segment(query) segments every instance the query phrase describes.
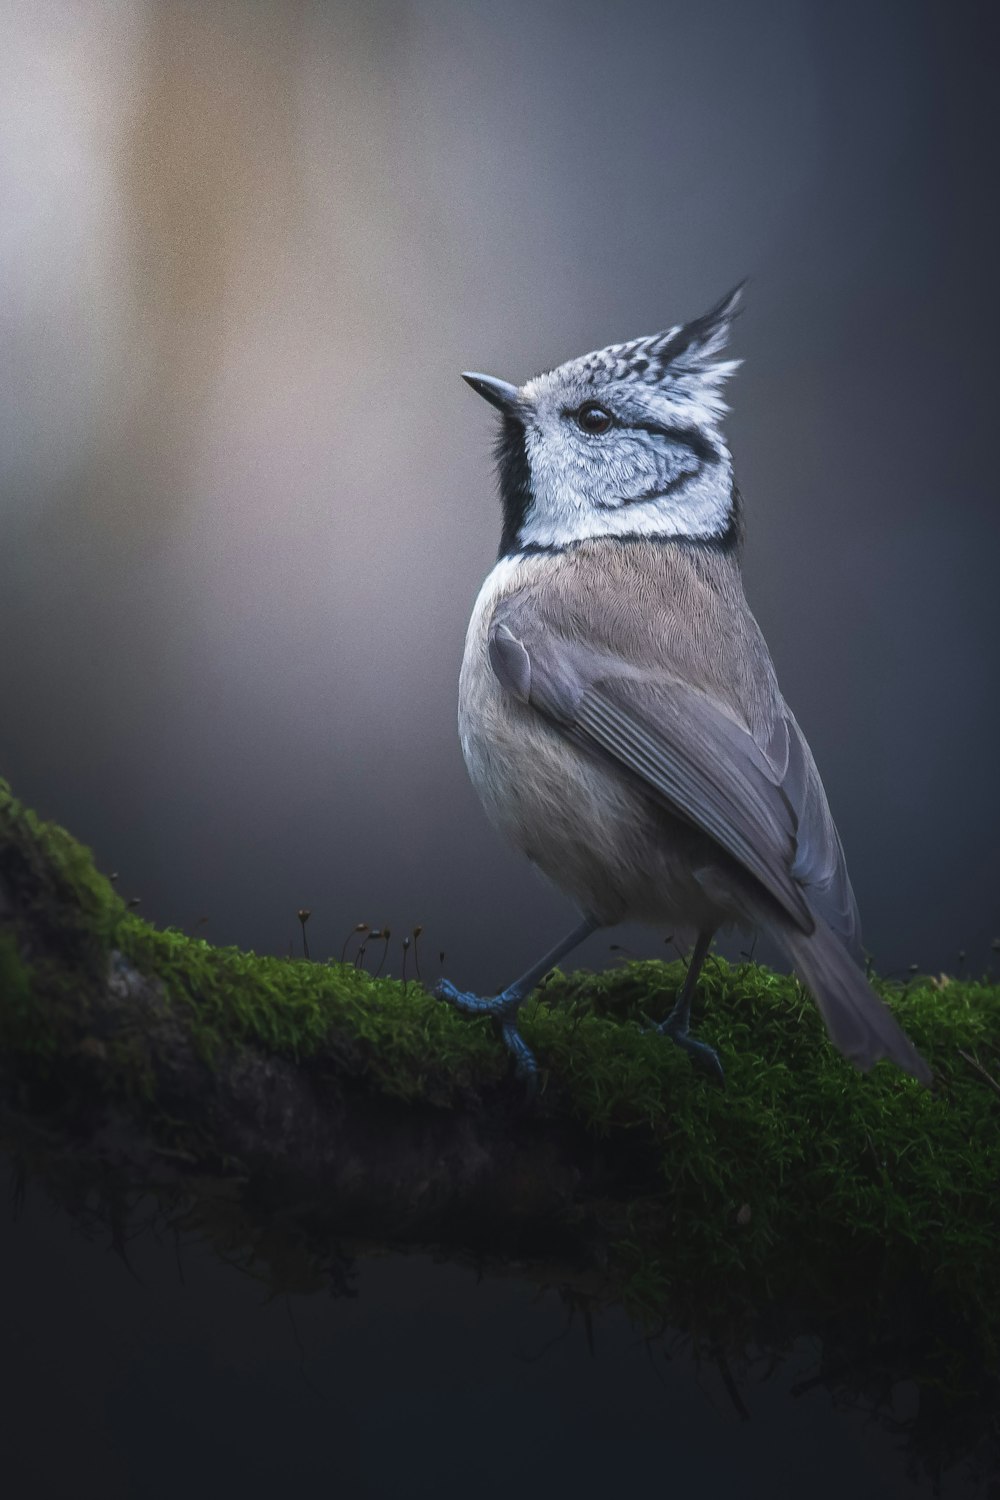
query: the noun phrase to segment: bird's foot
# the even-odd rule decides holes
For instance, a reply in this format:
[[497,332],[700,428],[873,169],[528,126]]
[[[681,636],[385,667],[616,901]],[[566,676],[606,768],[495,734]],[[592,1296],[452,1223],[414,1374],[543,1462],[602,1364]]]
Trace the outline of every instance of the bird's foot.
[[435,987],[434,994],[439,998],[445,999],[456,1008],[468,1014],[477,1015],[486,1015],[503,1023],[515,1015],[524,997],[512,987],[493,997],[481,997],[468,992],[461,992],[449,979],[441,979]]
[[516,1016],[525,996],[513,986],[493,997],[481,997],[468,992],[462,992],[449,980],[442,978],[435,987],[434,994],[464,1013],[476,1016],[488,1016],[494,1023],[506,1048],[514,1058],[516,1075],[523,1081],[528,1098],[535,1096],[538,1083],[538,1065],[533,1053],[517,1029]]
[[685,1026],[678,1025],[668,1017],[665,1021],[647,1028],[668,1037],[687,1052],[691,1057],[693,1062],[717,1080],[721,1086],[725,1086],[725,1074],[717,1051],[712,1046],[691,1036]]

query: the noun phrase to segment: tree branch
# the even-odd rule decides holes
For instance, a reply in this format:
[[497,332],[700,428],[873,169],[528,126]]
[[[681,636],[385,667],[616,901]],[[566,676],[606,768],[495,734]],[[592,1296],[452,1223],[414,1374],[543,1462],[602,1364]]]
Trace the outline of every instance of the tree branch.
[[158,930],[128,909],[71,836],[36,819],[0,782],[0,1127],[4,1143],[68,1201],[99,1180],[119,1206],[133,1193],[155,1193],[169,1215],[183,1207],[218,1244],[273,1267],[293,1243],[302,1277],[330,1273],[331,1245],[433,1246],[448,1254],[515,1263],[538,1279],[575,1285],[643,1316],[743,1320],[780,1294],[811,1310],[878,1301],[895,1285],[929,1288],[994,1351],[1000,1330],[1000,1289],[996,1280],[998,1100],[960,1058],[1000,1039],[1000,990],[989,984],[920,981],[879,988],[939,1072],[930,1094],[886,1063],[863,1077],[831,1049],[810,1001],[795,981],[750,964],[708,963],[701,986],[701,1032],[723,1054],[729,1083],[724,1092],[691,1068],[686,1055],[637,1023],[669,1012],[685,967],[641,961],[601,974],[553,975],[524,1013],[524,1035],[547,1069],[539,1102],[529,1109],[488,1024],[458,1015],[414,984],[374,978],[350,964],[296,961],[216,948],[172,929]]

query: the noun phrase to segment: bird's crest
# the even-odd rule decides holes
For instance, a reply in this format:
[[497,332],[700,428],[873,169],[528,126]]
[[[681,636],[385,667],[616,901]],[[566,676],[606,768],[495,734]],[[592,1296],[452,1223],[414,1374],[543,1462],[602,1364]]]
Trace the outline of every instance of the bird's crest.
[[709,311],[685,324],[676,326],[660,333],[609,346],[585,357],[580,373],[601,380],[620,380],[665,387],[678,396],[696,399],[712,410],[725,410],[720,391],[721,384],[738,369],[742,361],[718,359],[727,342],[733,320],[738,311],[744,285],[742,281]]

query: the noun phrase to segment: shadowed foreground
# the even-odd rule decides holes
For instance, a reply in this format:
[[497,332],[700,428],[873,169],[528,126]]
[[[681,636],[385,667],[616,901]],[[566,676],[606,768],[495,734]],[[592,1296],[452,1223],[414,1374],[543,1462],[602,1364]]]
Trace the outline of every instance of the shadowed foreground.
[[642,961],[600,974],[554,975],[523,1011],[523,1033],[544,1067],[541,1097],[529,1110],[488,1024],[459,1016],[416,984],[374,978],[352,966],[257,956],[155,928],[129,911],[82,847],[60,828],[42,823],[0,783],[0,1144],[71,1209],[101,1216],[121,1247],[131,1205],[140,1196],[287,1290],[330,1284],[356,1251],[428,1247],[624,1306],[649,1327],[664,1318],[729,1341],[759,1335],[761,1314],[792,1336],[835,1317],[902,1353],[908,1375],[981,1397],[1000,1344],[1000,1157],[1000,987],[941,979],[876,985],[936,1072],[930,1093],[885,1062],[862,1076],[831,1049],[812,1003],[795,981],[751,964],[708,963],[702,983],[700,1033],[720,1050],[729,1084],[723,1092],[692,1069],[686,1055],[640,1027],[670,1011],[685,967]]

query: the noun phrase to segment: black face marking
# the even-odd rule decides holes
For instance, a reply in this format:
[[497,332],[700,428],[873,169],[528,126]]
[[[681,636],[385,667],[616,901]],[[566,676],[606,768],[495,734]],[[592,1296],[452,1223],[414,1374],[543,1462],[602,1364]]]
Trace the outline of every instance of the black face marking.
[[730,555],[738,551],[743,532],[734,517],[730,519],[725,531],[711,536],[689,535],[669,533],[624,532],[595,537],[582,538],[563,543],[522,543],[507,550],[502,556],[556,555],[597,542],[607,545],[616,544],[650,544],[682,547],[690,550]]
[[612,425],[625,430],[633,429],[664,437],[674,444],[687,447],[701,463],[712,463],[722,461],[727,455],[700,430],[694,427],[659,423],[651,419],[622,419],[597,403],[588,402],[579,408],[563,408],[560,414],[563,418],[573,420],[584,426],[583,417],[591,411],[601,412],[608,420],[603,426],[591,429],[594,433],[607,431]]
[[665,437],[671,442],[688,448],[701,463],[712,463],[721,461],[726,455],[698,428],[661,424],[651,420],[631,422],[634,427],[652,434]]
[[720,533],[710,537],[682,539],[692,546],[700,546],[710,551],[725,554],[737,554],[741,553],[744,537],[744,530],[741,497],[734,483],[731,493],[731,504],[725,529]]
[[699,466],[695,465],[690,468],[682,470],[671,480],[660,487],[651,489],[634,496],[622,498],[616,497],[607,503],[607,508],[616,510],[654,500],[665,498],[690,482],[699,473]]
[[503,415],[494,447],[494,454],[502,511],[502,531],[498,555],[498,559],[525,549],[518,546],[518,536],[533,502],[530,465],[528,460],[524,424],[513,415]]

